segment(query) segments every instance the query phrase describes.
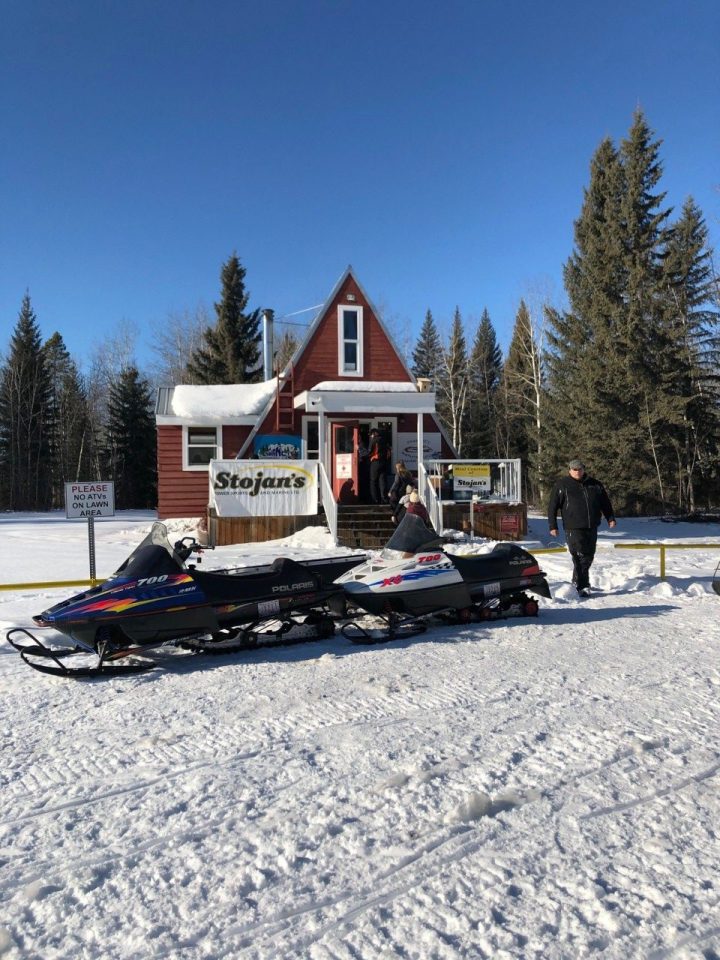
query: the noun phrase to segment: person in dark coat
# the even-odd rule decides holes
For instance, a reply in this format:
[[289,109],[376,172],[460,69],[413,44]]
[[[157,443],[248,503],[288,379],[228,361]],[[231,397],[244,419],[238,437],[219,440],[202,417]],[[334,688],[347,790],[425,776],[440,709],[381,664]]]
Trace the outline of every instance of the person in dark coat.
[[373,503],[378,504],[385,502],[385,479],[387,470],[388,448],[385,440],[377,429],[373,428],[370,432],[369,458],[370,464],[370,496]]
[[396,470],[393,482],[388,493],[388,499],[391,505],[395,508],[399,502],[400,498],[405,494],[408,485],[414,486],[414,478],[403,461],[398,461],[395,466]]
[[614,528],[616,524],[613,508],[606,490],[600,481],[586,475],[583,461],[574,458],[569,464],[569,474],[555,482],[548,505],[548,522],[550,537],[558,536],[557,515],[560,511],[568,548],[573,560],[573,582],[579,594],[588,595],[590,589],[589,572],[595,555],[598,528],[604,515],[610,528]]

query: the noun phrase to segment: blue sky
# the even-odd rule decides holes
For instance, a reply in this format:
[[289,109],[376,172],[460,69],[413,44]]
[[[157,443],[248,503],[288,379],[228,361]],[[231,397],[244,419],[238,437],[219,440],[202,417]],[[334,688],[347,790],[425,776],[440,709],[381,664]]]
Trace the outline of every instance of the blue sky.
[[252,306],[272,306],[278,316],[322,303],[349,262],[373,301],[414,340],[428,307],[442,328],[458,304],[464,317],[476,322],[485,306],[506,349],[520,296],[546,295],[563,302],[562,275],[593,152],[603,137],[624,138],[639,105],[662,143],[663,187],[676,211],[690,193],[703,210],[716,247],[720,233],[720,6],[716,0],[588,3],[475,0],[363,0],[210,0],[106,0],[102,2],[5,0],[0,45],[0,350],[5,348],[27,288],[45,337],[58,329],[78,360],[127,320],[139,329],[138,360],[148,362],[151,324],[218,298],[220,266],[235,249],[246,268]]

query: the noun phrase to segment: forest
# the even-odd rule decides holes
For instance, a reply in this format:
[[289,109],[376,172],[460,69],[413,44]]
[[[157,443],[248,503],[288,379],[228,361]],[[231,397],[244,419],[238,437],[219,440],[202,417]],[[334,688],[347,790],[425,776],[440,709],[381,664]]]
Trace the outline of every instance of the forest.
[[[552,481],[572,457],[581,457],[610,490],[618,514],[691,514],[720,504],[720,289],[703,213],[689,196],[677,214],[664,200],[660,143],[640,110],[620,144],[603,138],[591,159],[588,182],[574,227],[574,245],[562,269],[566,306],[520,301],[505,356],[487,309],[469,330],[458,306],[444,331],[428,307],[415,345],[406,347],[412,373],[432,380],[442,422],[459,456],[467,458],[521,458],[526,502],[542,507]],[[115,481],[117,508],[153,508],[156,502],[154,386],[182,383],[240,383],[261,380],[260,309],[250,310],[244,267],[234,252],[221,267],[221,289],[213,320],[203,308],[170,319],[154,337],[158,363],[152,371],[140,371],[130,349],[96,357],[89,373],[83,374],[57,331],[43,342],[29,292],[25,294],[0,370],[0,509],[39,511],[62,506],[65,482],[98,479]],[[289,325],[277,345],[275,364],[282,367],[297,346],[298,337]]]

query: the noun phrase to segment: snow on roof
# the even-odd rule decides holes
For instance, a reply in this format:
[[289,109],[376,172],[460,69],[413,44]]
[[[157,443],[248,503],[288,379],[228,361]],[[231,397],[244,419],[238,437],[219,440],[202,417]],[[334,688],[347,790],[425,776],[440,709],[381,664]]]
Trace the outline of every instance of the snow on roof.
[[322,381],[310,389],[314,391],[333,391],[356,392],[417,392],[416,384],[406,381],[401,382],[395,381],[389,382],[371,381]]
[[196,419],[201,418],[206,421],[221,421],[228,418],[236,417],[255,416],[262,412],[276,388],[276,379],[250,384],[208,385],[179,385],[175,387],[172,400],[172,408],[174,415],[185,418]]

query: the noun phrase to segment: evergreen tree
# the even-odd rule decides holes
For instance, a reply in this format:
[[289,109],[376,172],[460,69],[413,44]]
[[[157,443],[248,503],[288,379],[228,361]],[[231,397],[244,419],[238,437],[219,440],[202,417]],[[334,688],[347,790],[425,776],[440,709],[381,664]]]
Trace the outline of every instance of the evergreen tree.
[[49,395],[46,421],[49,443],[52,490],[52,507],[59,508],[64,504],[64,483],[93,478],[91,450],[91,434],[86,394],[76,365],[67,350],[61,335],[55,332],[44,345],[43,352],[49,379]]
[[204,345],[197,349],[188,364],[188,373],[193,381],[202,384],[213,384],[257,382],[262,376],[262,369],[259,365],[260,355],[260,337],[259,333],[260,311],[246,312],[249,295],[245,288],[245,270],[234,252],[221,269],[221,300],[214,305],[217,317],[216,325],[206,328],[204,336]]
[[431,312],[428,308],[420,333],[418,340],[412,354],[412,373],[417,378],[421,377],[428,378],[436,385],[441,368],[442,344]]
[[115,484],[115,494],[116,506],[120,509],[145,509],[155,507],[157,500],[156,432],[149,383],[140,374],[137,367],[131,365],[122,371],[119,378],[110,388],[105,455],[105,469]]
[[671,449],[668,461],[668,475],[676,478],[676,503],[685,511],[695,511],[698,492],[708,499],[718,493],[718,452],[720,448],[720,379],[718,330],[720,317],[714,298],[714,279],[706,225],[699,209],[692,199],[688,198],[666,244],[663,268],[666,295],[662,298],[665,314],[665,341],[668,346],[664,366],[665,393],[670,410],[666,427],[662,434],[665,446]]
[[441,352],[441,367],[436,381],[437,409],[441,419],[449,430],[453,446],[459,455],[463,453],[464,434],[467,423],[467,408],[469,377],[469,370],[466,343],[460,311],[456,308],[447,345]]
[[575,249],[564,269],[564,280],[570,303],[570,312],[547,309],[549,351],[547,357],[549,398],[546,422],[546,445],[550,451],[550,469],[556,471],[563,468],[570,457],[581,456],[599,470],[604,458],[608,434],[620,428],[621,417],[616,416],[613,401],[623,387],[614,382],[619,379],[615,331],[623,305],[623,264],[620,208],[623,176],[618,153],[610,140],[604,139],[591,160],[590,179],[579,218],[575,223]]
[[496,334],[487,310],[485,308],[476,332],[471,353],[469,370],[468,426],[466,450],[470,458],[497,458],[499,447],[497,405],[497,392],[502,370],[502,353],[497,343]]
[[51,501],[50,457],[49,440],[46,426],[49,398],[49,382],[37,319],[31,304],[30,296],[27,292],[23,299],[17,323],[11,339],[9,355],[0,379],[0,465],[4,505],[11,510],[47,510]]
[[575,250],[565,269],[565,284],[570,303],[570,312],[548,311],[551,326],[548,365],[551,422],[548,437],[558,466],[572,456],[582,456],[605,480],[619,509],[637,510],[652,503],[661,504],[665,496],[662,426],[668,416],[667,377],[660,358],[668,356],[662,313],[663,257],[669,211],[661,207],[663,195],[656,190],[661,174],[658,145],[640,111],[618,152],[608,139],[602,142],[592,161],[590,183],[575,230]]

